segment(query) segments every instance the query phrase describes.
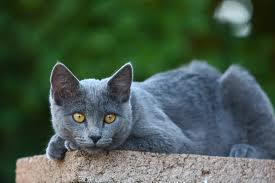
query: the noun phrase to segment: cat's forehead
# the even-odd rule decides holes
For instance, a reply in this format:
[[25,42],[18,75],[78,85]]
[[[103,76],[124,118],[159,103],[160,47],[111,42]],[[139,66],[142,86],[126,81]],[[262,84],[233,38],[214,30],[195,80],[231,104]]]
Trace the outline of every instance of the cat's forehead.
[[85,80],[81,80],[80,83],[83,91],[84,91],[86,99],[88,98],[89,99],[92,101],[96,101],[101,100],[103,99],[106,93],[107,80],[105,79],[101,80],[93,79],[83,79]]
[[107,85],[108,79],[99,80],[95,79],[86,79],[81,81],[80,82],[84,94],[83,96],[87,107],[89,108],[89,106],[93,108],[106,108],[119,107],[117,106],[118,104],[117,103],[111,100],[107,93]]
[[81,80],[80,83],[84,90],[86,90],[86,92],[90,91],[90,92],[94,94],[94,93],[101,92],[106,89],[107,80],[105,79],[101,80],[95,79],[83,79],[85,80]]
[[85,106],[87,111],[96,111],[105,113],[108,112],[114,112],[120,114],[122,114],[124,110],[125,106],[126,105],[120,104],[112,100],[108,94],[107,89],[108,78],[105,79],[101,80],[92,79],[88,79],[80,81],[84,93],[85,93],[82,99],[81,100],[85,101]]

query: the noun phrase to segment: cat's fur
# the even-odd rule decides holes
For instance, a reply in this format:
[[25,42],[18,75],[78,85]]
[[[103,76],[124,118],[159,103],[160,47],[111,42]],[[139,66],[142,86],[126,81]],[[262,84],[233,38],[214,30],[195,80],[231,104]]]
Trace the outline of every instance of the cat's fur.
[[[62,64],[58,63],[54,66],[51,77],[50,101],[53,127],[56,133],[51,139],[47,148],[47,154],[49,158],[57,160],[62,159],[67,150],[81,149],[90,152],[104,149],[108,150],[120,149],[166,153],[188,153],[208,155],[257,158],[275,158],[275,123],[272,105],[267,97],[255,80],[247,71],[237,66],[231,66],[223,75],[204,62],[193,62],[188,65],[174,70],[154,75],[143,82],[132,82],[132,67],[129,63],[125,65],[111,77],[102,80],[88,79],[78,81],[74,75]],[[87,119],[84,123],[78,124],[72,120],[73,112],[81,112],[86,115]],[[104,114],[114,113],[118,116],[115,122],[111,124],[103,123]],[[100,140],[95,145],[90,137],[101,136]]]

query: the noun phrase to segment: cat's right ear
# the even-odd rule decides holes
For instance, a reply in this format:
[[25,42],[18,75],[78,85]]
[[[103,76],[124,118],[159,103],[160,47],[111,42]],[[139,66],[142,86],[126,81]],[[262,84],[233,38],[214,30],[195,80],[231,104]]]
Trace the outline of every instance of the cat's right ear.
[[68,100],[75,97],[78,93],[79,89],[79,81],[67,67],[63,64],[58,62],[53,68],[52,71],[50,80],[51,84],[51,93],[53,98],[57,105],[62,105],[64,101]]

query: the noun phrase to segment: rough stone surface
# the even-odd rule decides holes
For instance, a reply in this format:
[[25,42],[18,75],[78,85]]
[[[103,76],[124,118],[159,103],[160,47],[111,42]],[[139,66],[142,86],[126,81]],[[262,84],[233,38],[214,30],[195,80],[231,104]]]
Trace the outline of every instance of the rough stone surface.
[[252,183],[267,183],[275,182],[275,161],[269,160],[262,160],[242,159],[202,156],[195,155],[175,154],[170,155],[128,151],[116,151],[100,153],[89,155],[79,151],[77,152],[71,152],[67,153],[65,160],[57,162],[49,160],[43,155],[18,159],[16,166],[16,183],[48,182],[135,182],[163,182],[210,183],[223,182],[228,183],[232,182],[237,183],[247,182]]

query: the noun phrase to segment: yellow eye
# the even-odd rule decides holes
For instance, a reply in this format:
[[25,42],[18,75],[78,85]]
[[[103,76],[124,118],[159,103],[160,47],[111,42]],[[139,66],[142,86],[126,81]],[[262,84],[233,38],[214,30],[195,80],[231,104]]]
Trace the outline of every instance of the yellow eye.
[[78,123],[81,123],[85,121],[85,116],[83,114],[79,113],[74,113],[72,117],[73,117],[74,121]]
[[116,119],[116,115],[114,114],[109,114],[104,117],[104,122],[109,124],[113,123]]

